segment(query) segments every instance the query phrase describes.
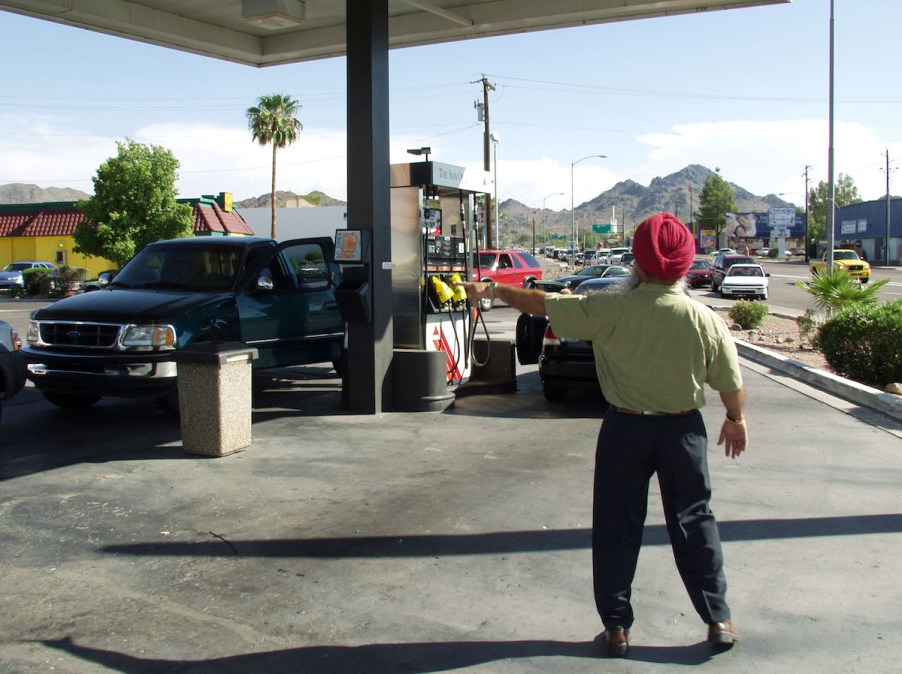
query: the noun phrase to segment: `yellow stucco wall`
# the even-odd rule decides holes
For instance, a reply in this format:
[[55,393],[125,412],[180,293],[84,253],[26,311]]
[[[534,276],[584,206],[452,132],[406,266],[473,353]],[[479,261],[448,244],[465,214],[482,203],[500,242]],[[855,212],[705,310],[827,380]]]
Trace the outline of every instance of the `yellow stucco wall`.
[[104,258],[98,257],[89,257],[74,252],[75,243],[73,236],[30,236],[28,237],[0,237],[0,269],[12,261],[29,260],[49,261],[58,265],[59,261],[57,254],[62,253],[62,263],[73,268],[82,268],[88,270],[87,278],[95,278],[102,271],[117,268],[116,264]]

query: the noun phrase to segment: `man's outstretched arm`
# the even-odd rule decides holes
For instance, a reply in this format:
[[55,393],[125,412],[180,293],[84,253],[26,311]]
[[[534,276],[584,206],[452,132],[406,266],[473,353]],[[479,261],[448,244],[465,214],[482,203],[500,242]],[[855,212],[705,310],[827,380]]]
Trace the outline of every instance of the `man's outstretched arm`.
[[524,313],[533,314],[545,314],[545,294],[542,290],[530,289],[504,284],[497,284],[493,282],[457,282],[453,284],[464,287],[471,305],[476,306],[481,299],[488,298],[499,300]]

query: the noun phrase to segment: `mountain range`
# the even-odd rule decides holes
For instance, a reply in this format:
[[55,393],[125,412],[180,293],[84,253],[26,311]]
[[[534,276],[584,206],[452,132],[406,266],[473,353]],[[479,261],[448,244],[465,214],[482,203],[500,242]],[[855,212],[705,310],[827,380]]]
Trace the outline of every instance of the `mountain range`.
[[[698,210],[700,196],[705,183],[715,172],[701,165],[693,164],[667,176],[654,178],[647,187],[629,179],[622,181],[588,201],[576,206],[572,215],[570,209],[554,210],[529,207],[513,199],[502,200],[498,205],[505,239],[528,235],[534,227],[540,231],[568,235],[574,220],[580,229],[590,225],[611,223],[616,214],[617,223],[625,223],[627,231],[653,212],[669,211],[685,221],[689,221],[690,201],[693,212]],[[74,201],[91,196],[79,190],[68,188],[42,188],[32,184],[14,183],[0,186],[0,204],[37,203],[55,201]],[[761,212],[773,207],[790,207],[794,205],[773,194],[758,196],[731,182],[738,212]],[[277,191],[277,200],[280,205],[288,203],[294,206],[343,206],[345,202],[316,191],[303,195],[288,191]],[[235,208],[268,207],[271,202],[270,193],[257,197],[234,202]]]
[[[672,213],[687,223],[690,219],[690,198],[692,212],[699,210],[699,199],[705,183],[715,172],[701,165],[693,164],[667,176],[654,178],[647,187],[629,179],[622,181],[587,202],[575,206],[573,216],[569,208],[557,211],[531,208],[515,200],[503,200],[499,203],[502,231],[505,227],[514,231],[514,235],[532,230],[534,224],[539,232],[546,227],[548,232],[569,235],[574,218],[579,229],[595,224],[610,224],[615,213],[617,222],[631,229],[651,214],[664,211]],[[733,183],[729,183],[733,190],[738,212],[763,212],[773,207],[793,207],[792,203],[786,201],[775,195],[757,196]]]

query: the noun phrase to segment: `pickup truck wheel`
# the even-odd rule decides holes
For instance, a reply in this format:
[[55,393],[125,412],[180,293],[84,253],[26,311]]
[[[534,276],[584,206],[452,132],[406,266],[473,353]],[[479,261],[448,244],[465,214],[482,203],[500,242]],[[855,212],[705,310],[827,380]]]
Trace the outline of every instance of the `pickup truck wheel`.
[[562,402],[566,399],[567,391],[565,387],[559,385],[547,384],[543,384],[543,394],[547,401],[554,402]]
[[88,408],[98,401],[102,396],[71,394],[47,391],[42,393],[45,398],[52,404],[61,408],[71,410],[83,410]]
[[165,395],[159,397],[158,400],[163,409],[168,413],[176,417],[180,416],[179,404],[178,387],[173,387],[171,391]]
[[484,298],[479,301],[479,308],[481,312],[486,312],[490,311],[493,307],[494,301],[490,298]]

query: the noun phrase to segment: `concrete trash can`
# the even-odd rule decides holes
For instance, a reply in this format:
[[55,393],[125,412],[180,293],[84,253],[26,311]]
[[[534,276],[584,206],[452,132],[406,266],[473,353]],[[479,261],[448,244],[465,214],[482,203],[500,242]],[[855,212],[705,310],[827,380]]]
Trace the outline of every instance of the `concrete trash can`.
[[407,412],[442,412],[454,403],[455,395],[447,384],[447,356],[444,352],[413,349],[394,349],[392,365],[393,410]]
[[184,452],[219,457],[243,450],[251,444],[252,389],[252,360],[258,357],[258,351],[241,343],[206,343],[189,347],[177,353],[175,358],[178,369],[177,379],[181,431]]

